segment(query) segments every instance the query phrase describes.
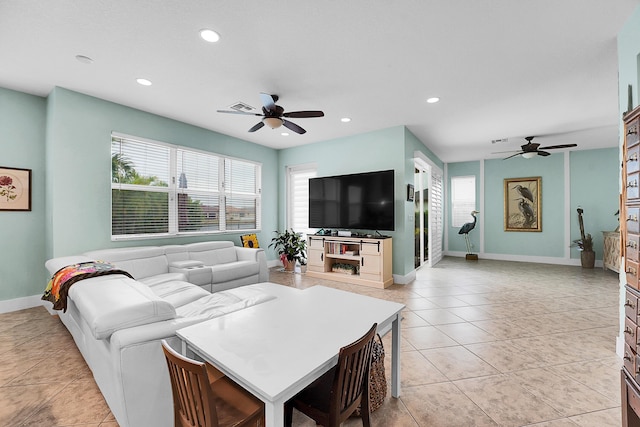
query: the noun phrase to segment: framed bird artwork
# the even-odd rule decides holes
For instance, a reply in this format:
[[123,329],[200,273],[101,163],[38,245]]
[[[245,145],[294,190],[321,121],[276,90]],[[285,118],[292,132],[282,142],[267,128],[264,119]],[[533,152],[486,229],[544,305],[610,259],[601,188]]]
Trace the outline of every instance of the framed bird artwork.
[[541,177],[530,177],[526,178],[508,178],[504,179],[504,231],[517,231],[538,232],[542,232],[541,203]]

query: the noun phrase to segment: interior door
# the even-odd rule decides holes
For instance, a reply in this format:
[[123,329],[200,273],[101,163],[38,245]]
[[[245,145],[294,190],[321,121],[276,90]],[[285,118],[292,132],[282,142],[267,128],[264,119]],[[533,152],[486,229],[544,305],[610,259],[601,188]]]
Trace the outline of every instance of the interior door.
[[425,265],[433,266],[442,259],[443,231],[443,174],[441,170],[420,158],[416,158],[414,173],[414,216],[415,236],[414,263],[416,268]]

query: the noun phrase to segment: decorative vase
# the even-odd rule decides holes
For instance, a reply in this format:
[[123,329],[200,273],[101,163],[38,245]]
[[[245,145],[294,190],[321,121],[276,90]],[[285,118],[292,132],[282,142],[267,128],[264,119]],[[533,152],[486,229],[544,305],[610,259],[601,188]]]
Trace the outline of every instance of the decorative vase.
[[590,269],[594,268],[595,262],[595,251],[591,250],[592,251],[587,251],[583,250],[582,252],[581,250],[581,264],[582,268],[590,268]]

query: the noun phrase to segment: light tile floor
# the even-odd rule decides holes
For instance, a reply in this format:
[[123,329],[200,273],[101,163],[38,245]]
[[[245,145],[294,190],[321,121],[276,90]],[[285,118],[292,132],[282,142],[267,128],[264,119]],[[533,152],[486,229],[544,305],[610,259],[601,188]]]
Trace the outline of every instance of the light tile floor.
[[[436,266],[419,270],[413,283],[381,290],[312,278],[306,275],[287,273],[272,268],[270,280],[284,285],[305,288],[319,284],[404,303],[408,307],[404,312],[402,335],[402,395],[400,399],[386,398],[385,404],[372,415],[372,425],[382,427],[393,426],[466,427],[470,426],[605,427],[620,426],[620,398],[619,371],[622,361],[615,355],[615,340],[618,332],[619,292],[617,274],[599,269],[587,270],[575,267],[484,260],[470,262],[457,258],[446,258]],[[0,315],[0,426],[44,426],[113,427],[117,425],[64,326],[41,307]],[[293,425],[307,427],[316,426],[311,420],[296,411]],[[388,379],[391,355],[389,351],[385,359]],[[360,426],[360,419],[351,419],[345,425]],[[386,348],[391,348],[388,334],[383,340]]]

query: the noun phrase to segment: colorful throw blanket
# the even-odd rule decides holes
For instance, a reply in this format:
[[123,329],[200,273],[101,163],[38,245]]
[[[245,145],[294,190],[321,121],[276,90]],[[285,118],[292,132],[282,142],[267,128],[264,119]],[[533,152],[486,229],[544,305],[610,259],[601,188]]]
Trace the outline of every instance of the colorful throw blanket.
[[128,272],[118,269],[112,264],[100,261],[93,261],[75,264],[64,267],[56,272],[49,281],[41,299],[52,302],[54,310],[62,310],[66,313],[67,305],[67,298],[70,286],[81,280],[93,277],[112,274],[122,274],[134,279]]

